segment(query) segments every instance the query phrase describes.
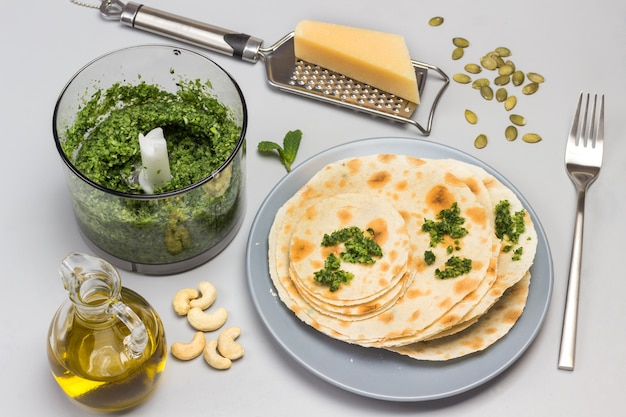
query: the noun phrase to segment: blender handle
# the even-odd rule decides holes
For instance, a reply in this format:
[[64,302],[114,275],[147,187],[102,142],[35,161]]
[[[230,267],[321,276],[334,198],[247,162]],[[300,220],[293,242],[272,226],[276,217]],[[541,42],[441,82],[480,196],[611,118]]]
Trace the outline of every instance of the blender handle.
[[256,62],[260,56],[259,52],[264,41],[249,35],[228,30],[197,21],[132,2],[125,4],[117,0],[103,2],[100,8],[101,14],[108,19],[119,19],[122,24],[207,49],[216,52],[235,57],[248,62]]

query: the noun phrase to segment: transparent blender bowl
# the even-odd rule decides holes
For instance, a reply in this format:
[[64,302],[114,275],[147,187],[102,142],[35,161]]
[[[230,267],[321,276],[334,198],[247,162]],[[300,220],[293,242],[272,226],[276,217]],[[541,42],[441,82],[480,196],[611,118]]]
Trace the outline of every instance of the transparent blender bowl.
[[[243,220],[245,205],[245,135],[247,124],[247,111],[244,98],[237,84],[229,74],[211,60],[195,52],[177,47],[153,45],[132,47],[112,52],[94,60],[79,71],[64,88],[55,107],[53,119],[53,131],[56,145],[64,165],[75,217],[81,233],[88,246],[100,257],[123,269],[154,275],[174,274],[193,268],[211,259],[224,249],[236,235]],[[226,160],[201,180],[178,189],[160,194],[135,194],[113,190],[88,178],[75,166],[72,155],[67,155],[63,148],[67,131],[75,122],[86,101],[96,93],[105,91],[118,82],[136,85],[144,82],[173,93],[178,90],[181,80],[209,82],[212,96],[229,110],[230,117],[241,131],[235,146]]]

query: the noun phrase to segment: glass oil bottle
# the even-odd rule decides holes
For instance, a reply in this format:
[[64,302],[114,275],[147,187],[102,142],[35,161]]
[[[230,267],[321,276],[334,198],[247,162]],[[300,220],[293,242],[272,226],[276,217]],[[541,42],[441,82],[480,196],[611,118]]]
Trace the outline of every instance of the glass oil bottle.
[[64,392],[78,404],[92,410],[101,411],[117,411],[129,408],[145,400],[154,390],[165,366],[167,351],[167,346],[162,322],[156,311],[137,293],[121,285],[121,280],[115,268],[104,260],[80,253],[71,253],[61,262],[60,273],[69,297],[56,313],[49,328],[47,348],[49,362],[53,376]]

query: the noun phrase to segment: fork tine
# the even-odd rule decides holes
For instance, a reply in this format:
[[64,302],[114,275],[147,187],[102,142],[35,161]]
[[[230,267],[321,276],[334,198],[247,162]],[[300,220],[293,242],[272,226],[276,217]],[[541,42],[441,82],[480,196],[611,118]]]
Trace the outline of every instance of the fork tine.
[[[591,119],[590,117],[591,122],[588,134],[587,133],[586,137],[587,142],[583,145],[588,146],[595,147],[597,134],[596,129],[596,117],[597,99],[597,95],[594,95],[593,100],[593,105]],[[588,105],[589,103],[589,95],[588,97]]]
[[577,141],[577,145],[578,144],[586,147],[589,136],[588,127],[588,116],[590,100],[590,94],[587,93],[585,103],[584,114],[582,122],[582,128],[580,136]]
[[600,149],[601,152],[603,148],[604,134],[604,95],[601,95],[600,108],[597,133],[595,147]]
[[579,97],[577,108],[572,122],[570,133],[568,139],[568,145],[576,146],[578,143],[578,130],[581,110],[582,104],[583,95],[582,91]]

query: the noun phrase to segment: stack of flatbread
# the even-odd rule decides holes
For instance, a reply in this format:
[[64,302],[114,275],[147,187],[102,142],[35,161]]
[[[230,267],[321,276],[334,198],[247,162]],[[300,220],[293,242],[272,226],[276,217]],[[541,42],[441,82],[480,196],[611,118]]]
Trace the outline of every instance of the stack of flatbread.
[[[530,217],[513,191],[480,167],[453,159],[438,160],[391,154],[378,154],[342,160],[329,164],[315,175],[278,210],[269,235],[269,265],[271,278],[283,303],[302,321],[328,336],[353,344],[386,349],[421,360],[448,360],[483,350],[507,334],[520,316],[526,303],[530,281],[529,269],[535,257],[537,236]],[[373,231],[373,238],[382,250],[382,255],[369,264],[341,262],[341,268],[354,276],[334,291],[316,280],[315,273],[323,268],[330,253],[339,256],[344,249],[341,243],[329,247],[321,244],[324,236],[348,227]],[[428,220],[436,221],[442,210],[449,210],[455,204],[467,233],[456,240],[446,236],[444,242],[431,246],[431,235],[421,227]],[[502,201],[509,201],[511,214],[523,213],[524,231],[515,244],[509,241],[507,236],[496,237],[496,206]],[[458,276],[443,279],[436,276],[435,271],[444,269],[450,256],[471,260],[471,269]],[[425,251],[433,252],[435,262],[426,262]]]

